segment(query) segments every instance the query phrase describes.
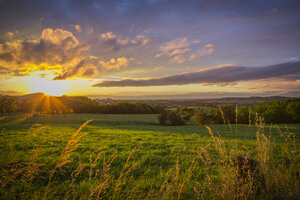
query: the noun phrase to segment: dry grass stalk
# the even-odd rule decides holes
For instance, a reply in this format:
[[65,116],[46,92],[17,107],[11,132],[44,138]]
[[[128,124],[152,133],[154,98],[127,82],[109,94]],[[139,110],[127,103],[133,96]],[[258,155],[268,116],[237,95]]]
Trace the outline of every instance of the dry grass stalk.
[[72,154],[72,152],[76,150],[79,145],[79,143],[78,143],[81,138],[86,135],[86,133],[78,136],[79,132],[90,122],[93,120],[87,120],[83,125],[79,127],[75,133],[71,136],[62,152],[61,153],[59,158],[55,165],[54,169],[50,171],[49,180],[47,185],[45,188],[45,192],[43,198],[44,199],[46,198],[49,191],[49,187],[51,183],[53,177],[57,169],[60,168],[66,164],[70,162],[70,157]]
[[135,166],[136,165],[132,165],[129,169],[129,161],[132,155],[136,150],[138,147],[139,146],[135,146],[131,151],[128,156],[125,164],[119,176],[115,185],[114,191],[113,194],[114,199],[117,199],[117,195],[119,190],[119,188],[122,182],[123,177],[125,177],[132,171]]

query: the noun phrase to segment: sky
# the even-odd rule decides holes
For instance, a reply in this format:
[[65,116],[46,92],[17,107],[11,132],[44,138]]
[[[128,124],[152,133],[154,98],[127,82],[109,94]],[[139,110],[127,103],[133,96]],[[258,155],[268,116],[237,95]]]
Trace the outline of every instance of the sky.
[[127,98],[207,98],[261,96],[283,96],[300,97],[300,2],[296,0],[206,0],[184,1],[178,0],[54,0],[0,0],[0,93],[7,95],[18,95],[41,92],[51,95],[90,95],[102,97]]

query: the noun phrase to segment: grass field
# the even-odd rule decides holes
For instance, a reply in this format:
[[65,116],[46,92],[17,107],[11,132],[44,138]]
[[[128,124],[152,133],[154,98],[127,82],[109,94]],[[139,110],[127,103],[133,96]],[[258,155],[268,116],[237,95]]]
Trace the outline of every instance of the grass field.
[[[275,126],[258,123],[254,125],[210,125],[211,131],[205,126],[195,125],[193,121],[185,126],[158,126],[157,115],[112,115],[82,114],[30,116],[19,114],[0,117],[1,182],[0,199],[174,199],[286,199],[299,197],[300,188],[299,167],[299,146],[300,124],[292,124]],[[248,173],[247,180],[238,178],[236,155],[246,155],[258,162],[256,177]],[[76,130],[87,121],[93,119],[76,134]]]

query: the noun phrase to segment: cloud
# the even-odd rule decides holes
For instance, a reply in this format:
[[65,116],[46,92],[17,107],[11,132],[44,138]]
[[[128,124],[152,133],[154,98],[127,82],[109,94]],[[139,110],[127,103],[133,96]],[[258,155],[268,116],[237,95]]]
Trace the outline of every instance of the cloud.
[[82,30],[80,25],[74,25],[74,29],[80,33]]
[[118,36],[111,32],[107,32],[102,34],[101,33],[101,38],[104,42],[104,45],[111,49],[115,52],[120,50],[124,48],[133,47],[137,47],[146,45],[149,41],[149,39],[146,39],[145,36],[141,35],[136,36],[136,37],[137,38],[133,39],[126,38],[124,39]]
[[178,55],[174,57],[170,60],[173,64],[174,63],[183,64],[186,60],[186,58],[182,55]]
[[12,38],[14,35],[14,33],[12,32],[8,32],[6,33],[9,38]]
[[[12,76],[25,76],[33,74],[33,73],[47,71],[55,75],[54,80],[61,80],[73,78],[89,78],[105,74],[112,71],[117,71],[127,66],[134,59],[125,57],[113,58],[107,62],[103,61],[99,61],[99,57],[94,56],[89,54],[90,47],[89,45],[81,44],[71,32],[65,30],[59,29],[54,30],[50,29],[44,29],[42,33],[40,40],[18,40],[8,41],[0,45],[0,74]],[[102,38],[108,41],[115,41],[120,46],[144,44],[145,42],[144,36],[141,35],[137,36],[137,40],[120,40],[113,33],[109,32],[102,35]],[[73,26],[79,30],[80,30],[80,26]]]
[[172,56],[175,55],[184,53],[190,50],[190,49],[186,47],[189,47],[191,45],[195,44],[199,44],[201,42],[198,40],[193,40],[191,41],[186,38],[188,37],[181,37],[183,38],[178,38],[166,43],[165,45],[160,46],[160,51],[162,52],[158,54],[157,53],[155,57],[160,57],[164,55]]
[[213,53],[215,51],[214,46],[213,44],[207,44],[198,52],[200,56],[208,55]]
[[[175,75],[152,79],[139,79],[141,80],[128,79],[117,81],[102,81],[92,86],[97,87],[121,87],[132,86],[136,87],[141,86],[155,86],[176,85],[197,84],[202,83],[206,84],[210,83],[217,84],[226,84],[238,82],[243,81],[249,81],[267,79],[274,78],[295,79],[295,73],[300,75],[300,62],[291,62],[289,63],[285,63],[268,66],[260,67],[254,67],[232,66],[224,66],[205,69],[196,72],[179,74],[180,75]],[[296,79],[300,77],[297,75]],[[290,76],[294,78],[288,77]]]
[[176,49],[168,53],[169,56],[177,55],[178,54],[182,54],[187,52],[191,50],[190,48],[186,48],[182,49]]
[[242,87],[247,88],[254,91],[259,89],[259,91],[266,92],[272,92],[272,95],[283,95],[296,96],[300,96],[300,86],[299,88],[300,82],[300,74],[290,74],[292,75],[288,75],[281,77],[271,79],[260,80],[256,81],[250,85],[251,84],[243,84]]
[[154,68],[153,71],[160,71],[165,68],[164,67],[164,66],[158,66]]
[[196,57],[201,56],[209,55],[213,53],[214,53],[215,49],[214,50],[214,45],[212,44],[206,44],[204,47],[195,53],[190,54],[186,59],[190,61],[195,59]]
[[166,53],[176,49],[180,49],[188,47],[193,44],[199,44],[200,42],[201,41],[197,40],[190,41],[185,37],[181,38],[178,38],[171,41],[167,43],[166,44],[166,45],[160,47],[161,51],[164,53]]
[[14,73],[14,72],[9,69],[2,66],[0,66],[0,75],[10,75]]
[[96,75],[97,73],[97,69],[94,65],[90,64],[88,60],[83,60],[80,62],[75,66],[70,68],[64,72],[55,77],[54,80],[64,80],[73,77],[91,77]]
[[[160,51],[162,51],[154,56],[158,58],[162,56],[167,56],[172,58],[169,60],[171,63],[175,63],[182,64],[188,61],[194,60],[196,57],[208,55],[214,52],[214,48],[213,44],[207,44],[199,50],[197,50],[198,46],[200,42],[199,40],[189,40],[185,37],[181,38],[178,38],[166,43],[165,45],[160,46]],[[187,54],[187,53],[192,51],[195,53],[191,53]],[[197,45],[196,47],[194,46]]]
[[85,76],[92,74],[85,71],[90,71],[95,68],[89,62],[89,54],[88,56],[89,46],[80,44],[79,42],[71,32],[61,29],[53,30],[49,28],[43,30],[41,36],[40,40],[19,40],[7,41],[0,45],[0,65],[10,71],[11,75],[29,75],[37,71],[51,71],[61,74],[54,79],[69,78],[75,76]]
[[110,61],[104,62],[105,61],[100,61],[99,64],[100,68],[104,70],[110,70],[115,69],[119,70],[120,68],[128,66],[129,62],[135,59],[131,58],[129,59],[125,57],[120,57],[116,59],[112,58]]

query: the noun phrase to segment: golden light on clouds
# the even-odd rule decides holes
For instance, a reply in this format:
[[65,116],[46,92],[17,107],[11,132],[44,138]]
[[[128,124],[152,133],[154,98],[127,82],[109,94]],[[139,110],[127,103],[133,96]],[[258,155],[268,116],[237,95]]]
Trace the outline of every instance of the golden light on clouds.
[[129,59],[125,57],[121,57],[116,59],[112,58],[110,61],[104,62],[105,61],[100,61],[99,64],[100,65],[102,69],[108,70],[115,69],[121,69],[119,68],[128,66],[129,62],[134,60],[133,58],[129,58]]
[[53,70],[52,74],[60,74],[56,79],[65,79],[75,77],[92,77],[95,73],[95,67],[89,60],[89,46],[85,44],[80,44],[76,37],[70,32],[59,28],[54,30],[49,28],[43,30],[40,39],[34,40],[19,40],[7,41],[0,45],[0,64],[6,71],[5,73],[12,76],[18,76],[31,75],[38,71]]

